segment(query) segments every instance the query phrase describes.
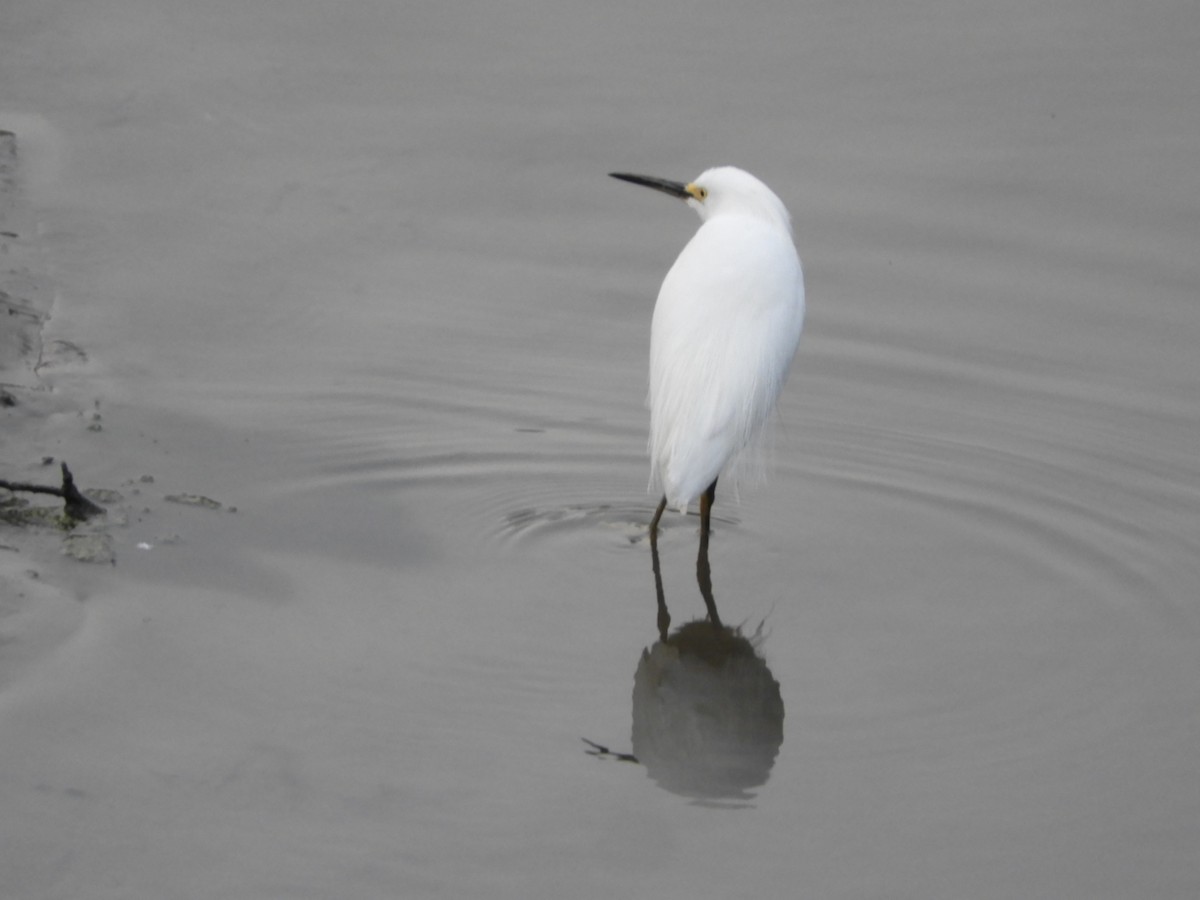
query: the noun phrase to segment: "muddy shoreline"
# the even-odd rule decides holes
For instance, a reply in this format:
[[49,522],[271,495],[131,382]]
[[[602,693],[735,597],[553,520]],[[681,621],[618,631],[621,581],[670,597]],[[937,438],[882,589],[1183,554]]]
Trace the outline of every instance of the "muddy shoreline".
[[[0,476],[5,482],[63,491],[72,480],[69,474],[60,475],[65,460],[91,451],[62,434],[50,437],[47,427],[52,419],[71,421],[86,434],[101,430],[99,411],[88,414],[84,401],[55,385],[51,373],[58,366],[86,361],[86,354],[77,344],[63,339],[45,340],[43,331],[52,314],[54,292],[39,242],[38,222],[22,187],[20,137],[10,131],[0,131],[0,290],[0,403],[4,417]],[[64,499],[40,492],[0,488],[0,520],[3,524],[1,545],[12,555],[36,549],[39,553],[60,541],[66,555],[78,555],[70,549],[88,543],[92,549],[78,558],[111,563],[112,559],[101,511],[96,522],[86,523],[64,515]]]

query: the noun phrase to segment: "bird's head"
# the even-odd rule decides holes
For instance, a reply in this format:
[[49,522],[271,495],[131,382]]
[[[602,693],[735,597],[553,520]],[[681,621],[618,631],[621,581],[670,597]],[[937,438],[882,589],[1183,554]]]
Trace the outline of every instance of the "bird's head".
[[760,180],[744,170],[729,166],[709,168],[693,181],[686,184],[656,177],[612,172],[611,177],[654,189],[683,200],[706,221],[717,215],[730,214],[752,215],[766,219],[790,231],[790,215],[781,200]]

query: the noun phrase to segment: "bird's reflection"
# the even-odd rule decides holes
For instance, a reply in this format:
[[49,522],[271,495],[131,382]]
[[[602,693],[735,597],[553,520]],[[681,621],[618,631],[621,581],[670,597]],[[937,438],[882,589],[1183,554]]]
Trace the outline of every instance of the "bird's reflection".
[[[719,629],[722,625],[712,589],[711,570],[708,554],[709,532],[707,516],[702,518],[699,548],[696,567],[697,581],[707,612],[707,621]],[[658,614],[657,619],[660,641],[667,641],[671,618],[666,602],[657,543],[658,534],[657,515],[649,530],[649,543],[651,551]]]
[[748,801],[750,789],[765,784],[782,743],[784,708],[779,687],[757,649],[757,636],[748,637],[721,622],[714,599],[706,541],[702,542],[697,564],[697,580],[707,611],[706,618],[690,621],[670,633],[670,614],[666,602],[656,542],[652,533],[651,548],[656,595],[659,641],[643,651],[634,677],[632,751],[658,785],[673,792],[697,798]]

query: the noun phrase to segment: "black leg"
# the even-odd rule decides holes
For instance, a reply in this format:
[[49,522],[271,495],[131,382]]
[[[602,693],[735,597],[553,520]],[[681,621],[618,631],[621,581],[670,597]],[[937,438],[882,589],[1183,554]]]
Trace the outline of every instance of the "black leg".
[[700,498],[701,531],[697,564],[697,578],[699,587],[707,609],[710,622],[720,628],[721,624],[712,590],[711,571],[708,556],[708,549],[710,529],[711,508],[715,500],[716,480],[714,481]]
[[657,605],[657,624],[661,640],[666,641],[668,634],[671,618],[665,600],[665,593],[663,588],[657,544],[657,532],[659,522],[665,510],[667,500],[664,495],[651,522],[649,530],[652,565],[655,581]]
[[715,496],[717,480],[714,481],[701,496],[700,501],[701,533],[701,541],[702,545],[706,550],[708,541],[710,529],[711,508],[715,500]]
[[650,543],[652,548],[656,548],[658,525],[666,507],[667,499],[664,494],[650,523],[649,532]]

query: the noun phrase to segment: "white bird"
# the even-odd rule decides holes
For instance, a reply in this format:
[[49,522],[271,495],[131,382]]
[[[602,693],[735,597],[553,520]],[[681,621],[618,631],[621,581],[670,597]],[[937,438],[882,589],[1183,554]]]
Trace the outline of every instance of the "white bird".
[[662,499],[650,524],[651,547],[656,548],[658,523],[668,505],[683,512],[699,497],[701,521],[700,549],[706,570],[710,515],[718,477],[761,437],[787,376],[801,334],[805,309],[802,267],[792,237],[790,215],[781,200],[759,179],[736,167],[710,168],[689,184],[641,175],[611,173],[611,177],[655,189],[684,200],[701,218],[703,223],[667,273],[658,295],[652,319],[649,383],[651,486],[662,490]]

